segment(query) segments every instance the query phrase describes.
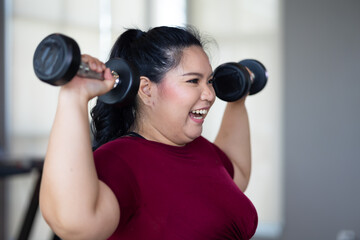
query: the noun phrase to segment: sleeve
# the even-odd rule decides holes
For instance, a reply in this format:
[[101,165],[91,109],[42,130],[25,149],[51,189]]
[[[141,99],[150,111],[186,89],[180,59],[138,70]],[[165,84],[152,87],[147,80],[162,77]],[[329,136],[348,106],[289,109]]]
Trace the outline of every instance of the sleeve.
[[99,180],[103,181],[113,192],[117,199],[119,204],[121,217],[120,218],[120,222],[117,231],[126,225],[131,219],[131,218],[135,213],[138,208],[138,186],[136,182],[136,179],[131,169],[125,161],[118,154],[114,152],[109,149],[100,148],[94,152],[94,157],[95,165],[97,172]]
[[231,161],[228,157],[219,147],[214,144],[213,143],[214,148],[222,163],[225,168],[233,180],[234,176],[234,169],[233,165]]

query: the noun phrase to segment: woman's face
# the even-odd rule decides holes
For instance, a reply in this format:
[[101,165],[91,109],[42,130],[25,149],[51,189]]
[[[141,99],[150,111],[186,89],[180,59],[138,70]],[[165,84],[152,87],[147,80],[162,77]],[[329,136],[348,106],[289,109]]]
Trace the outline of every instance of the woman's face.
[[184,49],[180,64],[175,68],[169,71],[164,77],[160,83],[156,85],[156,95],[153,104],[152,124],[161,138],[161,142],[173,145],[183,145],[193,140],[201,135],[203,122],[210,108],[213,104],[215,100],[215,93],[212,84],[212,69],[208,57],[202,48],[197,46],[192,46]]

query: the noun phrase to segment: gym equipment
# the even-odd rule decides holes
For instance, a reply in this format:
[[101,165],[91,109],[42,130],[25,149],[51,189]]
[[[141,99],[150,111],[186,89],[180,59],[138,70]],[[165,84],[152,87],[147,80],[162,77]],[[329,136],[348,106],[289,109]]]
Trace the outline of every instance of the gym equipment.
[[[66,84],[76,75],[83,77],[104,80],[103,73],[99,73],[91,70],[88,64],[81,61],[81,56],[80,49],[75,40],[67,36],[57,33],[49,35],[40,42],[35,51],[33,59],[33,65],[36,76],[42,81],[51,85],[58,86]],[[99,100],[108,104],[114,104],[125,105],[133,101],[137,93],[139,86],[139,75],[135,67],[134,67],[128,62],[120,58],[113,58],[104,64],[111,70],[113,75],[117,80],[113,89],[104,95],[99,96]]]
[[[36,172],[37,178],[33,185],[32,193],[28,202],[27,208],[23,214],[23,219],[21,224],[19,227],[18,237],[13,239],[22,240],[29,240],[34,228],[34,224],[36,220],[36,215],[38,214],[39,202],[39,192],[40,188],[43,165],[44,159],[38,158],[29,158],[19,159],[8,156],[2,156],[0,153],[0,184],[2,181],[6,181],[14,176],[27,174],[31,174],[32,172]],[[54,232],[50,239],[55,240],[61,240]]]
[[[268,77],[267,71],[264,65],[260,62],[256,60],[252,59],[246,59],[239,62],[231,62],[222,64],[214,70],[213,79],[213,84],[215,92],[217,97],[223,100],[228,102],[232,102],[237,100],[243,97],[248,93],[252,95],[257,93],[263,89],[267,83]],[[249,73],[248,69],[250,70],[252,74]]]

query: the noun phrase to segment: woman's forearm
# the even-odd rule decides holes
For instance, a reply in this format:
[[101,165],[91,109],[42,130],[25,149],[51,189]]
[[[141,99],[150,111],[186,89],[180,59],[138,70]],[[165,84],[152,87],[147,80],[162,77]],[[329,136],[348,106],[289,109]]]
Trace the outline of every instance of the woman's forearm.
[[248,116],[245,104],[245,98],[235,102],[228,103],[225,110],[220,128],[217,136],[215,140],[215,144],[221,149],[225,152],[232,162],[234,167],[235,173],[234,180],[241,190],[245,191],[248,184],[250,178],[251,168],[251,154],[250,133]]

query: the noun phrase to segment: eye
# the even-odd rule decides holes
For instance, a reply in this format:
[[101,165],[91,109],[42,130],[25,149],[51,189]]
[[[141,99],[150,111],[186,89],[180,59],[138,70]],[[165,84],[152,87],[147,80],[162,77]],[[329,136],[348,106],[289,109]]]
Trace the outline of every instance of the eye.
[[208,84],[211,84],[212,86],[213,82],[213,78],[212,78],[208,80]]
[[191,79],[186,81],[189,83],[197,84],[199,81],[199,79]]

